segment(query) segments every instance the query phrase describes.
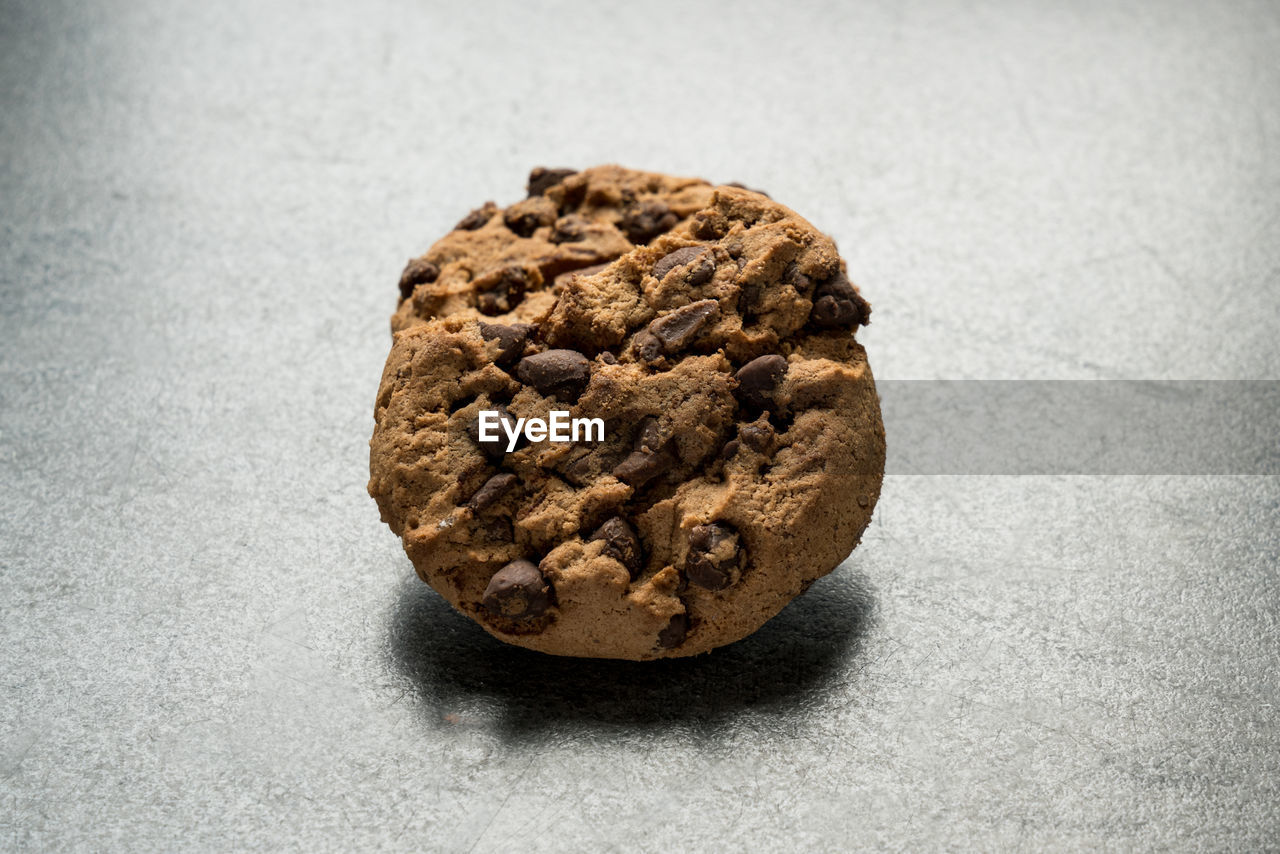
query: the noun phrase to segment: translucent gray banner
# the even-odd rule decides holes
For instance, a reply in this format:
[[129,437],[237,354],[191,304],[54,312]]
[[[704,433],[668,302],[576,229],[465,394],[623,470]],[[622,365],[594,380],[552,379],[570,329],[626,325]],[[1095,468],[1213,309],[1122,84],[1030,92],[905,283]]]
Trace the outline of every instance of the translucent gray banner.
[[887,472],[893,474],[1083,474],[1163,474],[1176,475],[1223,474],[1280,475],[1280,381],[887,381],[878,381],[888,443]]

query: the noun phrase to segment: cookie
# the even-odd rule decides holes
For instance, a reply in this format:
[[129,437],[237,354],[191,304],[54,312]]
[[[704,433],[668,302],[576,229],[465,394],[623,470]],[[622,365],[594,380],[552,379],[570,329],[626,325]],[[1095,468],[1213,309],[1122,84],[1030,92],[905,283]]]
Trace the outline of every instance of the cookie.
[[[880,490],[885,445],[874,381],[854,330],[869,320],[870,308],[852,284],[832,242],[791,210],[749,190],[610,167],[570,174],[534,170],[528,199],[504,210],[485,205],[405,271],[433,266],[431,281],[418,275],[393,316],[394,340],[377,397],[369,490],[421,576],[458,609],[504,641],[558,655],[643,659],[691,655],[740,639],[755,630],[852,551],[869,520]],[[554,421],[556,411],[582,423],[582,434],[562,443],[515,426]],[[585,244],[572,252],[551,238],[563,220],[582,225]],[[482,425],[502,426],[495,442]]]

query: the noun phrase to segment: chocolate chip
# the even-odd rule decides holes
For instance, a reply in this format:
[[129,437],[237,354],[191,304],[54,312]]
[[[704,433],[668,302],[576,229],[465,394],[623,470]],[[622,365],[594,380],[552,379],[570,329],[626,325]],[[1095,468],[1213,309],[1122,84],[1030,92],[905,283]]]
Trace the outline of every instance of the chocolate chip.
[[712,255],[706,255],[692,263],[685,278],[686,283],[692,287],[698,287],[707,283],[713,278],[716,269]]
[[672,442],[668,439],[664,440],[656,419],[648,418],[641,422],[634,445],[634,450],[613,469],[614,476],[637,489],[654,478],[670,469],[676,463],[676,457],[671,448]]
[[653,276],[660,281],[673,269],[688,263],[701,254],[705,248],[701,246],[691,246],[678,249],[662,257],[654,266],[651,271]]
[[658,633],[658,647],[666,649],[671,649],[677,647],[683,643],[687,635],[688,627],[688,619],[684,612],[673,616],[665,627]]
[[821,295],[815,302],[812,312],[812,319],[819,328],[833,328],[850,327],[861,324],[863,320],[861,311],[856,302],[840,299],[832,295]]
[[437,265],[422,258],[417,258],[409,261],[402,273],[399,283],[399,288],[402,300],[407,299],[412,295],[414,289],[418,284],[431,283],[437,280],[440,271]]
[[816,327],[827,329],[836,328],[844,328],[869,324],[870,304],[864,300],[843,272],[839,272],[833,277],[817,286],[811,318]]
[[695,526],[690,532],[689,541],[691,549],[701,552],[707,552],[712,550],[719,544],[725,541],[728,537],[728,532],[722,525],[712,524]]
[[509,563],[497,571],[490,580],[483,595],[482,604],[493,615],[516,619],[527,619],[542,615],[551,606],[551,589],[536,565],[527,560],[519,559]]
[[684,572],[691,582],[708,589],[717,590],[728,586],[735,580],[734,571],[740,567],[741,554],[738,544],[737,534],[723,525],[714,523],[695,527],[690,533],[689,540],[690,549]]
[[641,244],[647,243],[655,237],[669,230],[679,222],[679,218],[662,202],[651,200],[632,205],[624,214],[619,223],[621,229],[632,243]]
[[[504,455],[509,442],[506,430],[501,423],[489,431],[491,436],[498,437],[484,441],[480,440],[480,420],[478,415],[467,425],[467,432],[470,437],[491,460],[500,460]],[[516,425],[516,419],[511,417],[505,406],[498,404],[490,408],[498,413],[499,421],[506,424],[513,432]],[[525,436],[521,431],[521,442]]]
[[498,366],[505,367],[514,363],[522,354],[528,338],[534,329],[533,325],[520,323],[508,325],[480,322],[479,326],[480,332],[484,340],[497,340],[499,344],[499,353],[495,361]]
[[690,264],[690,270],[686,273],[685,281],[692,286],[698,286],[704,284],[711,279],[715,271],[714,257],[708,247],[692,246],[678,249],[661,258],[653,267],[652,275],[661,282],[673,269]]
[[474,512],[478,512],[490,506],[502,496],[510,486],[516,482],[516,475],[505,472],[494,475],[486,481],[468,501],[467,507]]
[[775,353],[755,358],[742,367],[735,375],[738,382],[738,395],[744,403],[761,409],[774,407],[777,403],[773,398],[774,392],[786,373],[788,365],[785,358]]
[[641,451],[634,451],[621,461],[613,470],[613,475],[622,481],[634,487],[638,488],[670,468],[675,461],[674,455],[666,450],[654,453]]
[[703,210],[695,214],[690,225],[691,232],[696,238],[704,240],[717,240],[723,237],[728,232],[729,226],[727,218],[722,214],[716,211]]
[[598,478],[598,472],[595,465],[595,458],[589,452],[567,463],[560,469],[566,480],[575,486],[582,487],[586,486]]
[[478,293],[477,305],[481,312],[488,315],[504,314],[514,309],[523,299],[525,293],[529,286],[529,274],[521,265],[510,265],[505,267],[490,271],[474,280],[473,286]]
[[599,353],[599,358],[605,365],[615,365],[619,363],[615,355],[609,351],[603,351]]
[[632,578],[636,577],[642,568],[643,558],[640,541],[632,526],[620,517],[615,516],[604,523],[588,538],[588,542],[604,539],[605,545],[603,551],[627,567]]
[[586,238],[590,224],[586,219],[576,214],[569,214],[555,221],[553,230],[550,236],[550,241],[555,244],[579,242]]
[[543,394],[553,394],[562,399],[576,397],[586,385],[589,375],[590,363],[582,353],[565,349],[554,349],[523,358],[518,364],[517,373],[521,381],[531,385]]
[[576,170],[570,169],[549,169],[542,167],[535,167],[530,173],[527,184],[528,198],[542,195],[551,187],[562,182],[566,178],[576,174]]
[[770,450],[775,436],[775,431],[768,421],[762,417],[758,422],[743,425],[739,430],[739,437],[743,445],[757,452],[766,453]]
[[455,226],[455,230],[463,230],[474,231],[484,226],[498,210],[496,204],[490,201],[485,203],[481,208],[474,209]]
[[693,341],[712,316],[719,312],[717,300],[706,299],[691,303],[658,318],[650,323],[648,329],[658,340],[664,352],[671,354],[679,351]]
[[790,285],[800,294],[807,297],[812,291],[813,287],[813,283],[810,277],[801,272],[796,264],[792,263],[787,267],[783,274],[782,281]]
[[726,443],[721,453],[721,458],[727,460],[733,458],[739,451],[741,444],[740,439],[735,439]]
[[686,575],[690,582],[710,590],[719,590],[729,586],[731,579],[728,573],[721,570],[715,566],[704,555],[692,555],[686,567]]
[[662,345],[659,339],[646,328],[637,333],[633,340],[633,346],[636,357],[645,362],[655,362],[662,356]]
[[633,445],[634,449],[640,451],[655,452],[661,449],[665,443],[658,420],[651,416],[645,418],[640,422]]
[[536,230],[543,224],[535,214],[529,213],[522,214],[509,212],[504,217],[504,222],[512,232],[521,237],[526,238],[531,237]]
[[521,237],[528,238],[540,227],[552,225],[556,218],[556,209],[550,201],[539,196],[512,205],[504,212],[504,222],[511,231]]

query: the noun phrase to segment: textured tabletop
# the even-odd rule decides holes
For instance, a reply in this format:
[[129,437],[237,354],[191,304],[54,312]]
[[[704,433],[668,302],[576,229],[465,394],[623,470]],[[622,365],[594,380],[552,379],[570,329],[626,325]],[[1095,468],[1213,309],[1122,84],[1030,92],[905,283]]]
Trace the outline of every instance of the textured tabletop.
[[862,337],[881,380],[1278,380],[1280,363],[1280,6],[1262,2],[1164,2],[598,3],[4,1],[0,33],[0,850],[601,851],[923,849],[1267,849],[1280,835],[1280,479],[1238,466],[1216,475],[1116,468],[1104,474],[938,474],[904,467],[886,392],[890,470],[873,523],[853,556],[752,638],[698,659],[642,665],[553,659],[501,646],[422,586],[365,491],[373,404],[401,267],[479,202],[516,200],[529,167],[610,163],[760,186],[834,236],[876,313]]

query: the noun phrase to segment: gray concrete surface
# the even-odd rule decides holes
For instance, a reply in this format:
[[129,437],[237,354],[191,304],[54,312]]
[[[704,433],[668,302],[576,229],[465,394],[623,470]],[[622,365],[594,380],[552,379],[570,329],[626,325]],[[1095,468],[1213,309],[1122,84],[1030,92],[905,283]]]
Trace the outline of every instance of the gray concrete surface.
[[399,268],[478,201],[515,199],[529,166],[615,162],[762,186],[835,236],[876,311],[864,338],[879,377],[895,379],[1280,379],[1280,8],[1267,2],[1074,3],[925,0],[871,4],[497,3],[4,1],[0,41],[0,848],[56,851],[400,850],[415,851],[1073,850],[1276,850],[1280,829],[1280,484],[1275,477],[889,477],[873,526],[852,558],[753,638],[700,660],[640,666],[553,660],[502,647],[428,594],[364,493],[371,410]]

